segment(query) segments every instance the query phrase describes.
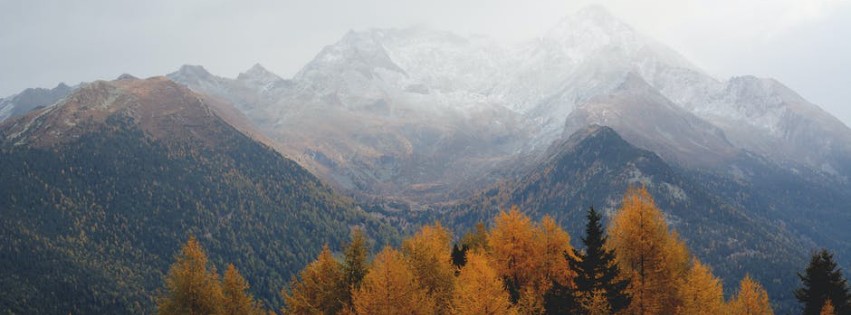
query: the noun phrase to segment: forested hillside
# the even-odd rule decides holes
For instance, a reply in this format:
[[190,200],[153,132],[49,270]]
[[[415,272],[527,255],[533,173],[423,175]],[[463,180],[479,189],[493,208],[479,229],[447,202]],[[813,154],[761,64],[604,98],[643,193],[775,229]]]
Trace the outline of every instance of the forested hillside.
[[[581,249],[571,246],[572,237],[547,216],[537,223],[516,208],[498,213],[489,224],[490,228],[480,224],[453,244],[453,234],[438,222],[425,226],[403,241],[401,247],[386,246],[371,259],[362,234],[355,234],[351,243],[342,249],[342,259],[334,257],[328,246],[280,292],[286,301],[283,314],[649,314],[684,314],[771,315],[774,310],[768,294],[761,284],[745,274],[729,298],[725,298],[722,284],[710,267],[692,254],[675,230],[671,230],[646,188],[631,187],[625,194],[622,203],[607,228],[603,227],[600,215],[592,208],[586,212],[585,233],[580,237]],[[159,297],[158,314],[233,314],[228,310],[245,309],[239,315],[262,312],[243,289],[249,285],[234,286],[235,271],[229,266],[222,282],[194,238],[190,238],[173,265],[165,282],[166,291]],[[798,295],[808,308],[827,314],[835,309],[844,311],[848,306],[847,285],[829,255],[824,253],[814,256]]]
[[[0,311],[23,314],[96,314],[149,313],[154,310],[154,296],[175,253],[188,235],[196,235],[209,251],[211,263],[234,263],[253,285],[252,291],[266,306],[280,306],[279,289],[327,243],[336,246],[348,238],[350,229],[359,225],[381,242],[395,237],[392,229],[367,215],[348,199],[335,194],[300,166],[227,125],[201,98],[167,80],[153,79],[131,83],[98,83],[71,96],[70,102],[5,124],[0,131],[0,217],[0,252],[3,256],[0,274]],[[57,135],[45,121],[66,121],[71,117],[82,117],[78,123]],[[148,94],[155,96],[165,115],[153,118],[141,116],[150,105]],[[92,99],[113,99],[102,108]],[[168,128],[146,129],[159,123]],[[158,137],[158,132],[168,131],[168,137]]]

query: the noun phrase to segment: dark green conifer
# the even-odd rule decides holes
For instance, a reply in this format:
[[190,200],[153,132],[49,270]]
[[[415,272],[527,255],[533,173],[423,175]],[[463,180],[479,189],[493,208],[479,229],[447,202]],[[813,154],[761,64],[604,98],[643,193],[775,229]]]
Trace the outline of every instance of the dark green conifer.
[[548,314],[583,314],[588,312],[582,308],[581,299],[591,297],[595,291],[603,291],[609,304],[611,312],[616,313],[629,305],[631,298],[626,292],[630,282],[619,277],[619,268],[615,260],[615,253],[605,247],[607,238],[604,234],[601,222],[601,216],[591,207],[587,214],[586,236],[581,239],[586,248],[584,252],[574,249],[574,255],[565,254],[568,266],[576,276],[574,280],[575,290],[555,282],[545,296],[545,306]]
[[833,254],[823,249],[812,255],[810,263],[803,274],[798,274],[803,286],[795,291],[795,296],[804,306],[803,315],[809,315],[811,314],[818,315],[827,299],[830,299],[837,314],[842,315],[851,314],[851,308],[847,283],[833,258]]
[[344,251],[344,262],[343,266],[344,278],[349,289],[349,294],[346,295],[346,304],[351,306],[352,297],[351,293],[355,290],[359,288],[362,281],[368,270],[368,265],[367,258],[369,250],[365,233],[360,229],[355,229],[352,234],[352,240],[346,247]]
[[455,267],[460,269],[465,265],[467,260],[466,257],[466,253],[468,250],[468,246],[465,244],[460,246],[456,242],[453,246],[451,254],[452,263]]

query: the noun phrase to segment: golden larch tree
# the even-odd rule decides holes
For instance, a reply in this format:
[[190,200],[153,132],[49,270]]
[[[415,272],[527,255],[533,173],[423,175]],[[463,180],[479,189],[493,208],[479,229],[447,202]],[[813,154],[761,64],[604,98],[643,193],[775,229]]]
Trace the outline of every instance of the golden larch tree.
[[574,276],[566,266],[565,254],[569,255],[575,258],[574,251],[570,243],[571,238],[568,233],[561,228],[551,216],[545,216],[542,220],[536,234],[536,240],[540,247],[542,258],[537,279],[540,283],[538,288],[541,293],[545,292],[549,287],[553,281],[569,286]]
[[217,314],[222,314],[224,298],[222,287],[215,269],[209,266],[207,257],[199,242],[192,236],[182,248],[174,263],[170,268],[165,280],[165,284],[167,292],[157,300],[158,314],[204,315]]
[[281,293],[287,307],[282,311],[286,314],[323,314],[330,315],[335,314],[343,308],[347,298],[349,288],[344,277],[343,266],[333,256],[329,248],[325,245],[316,260],[312,262],[301,271],[298,278],[293,277],[290,286],[290,291],[283,290]]
[[353,305],[357,314],[384,315],[401,315],[434,314],[436,310],[434,300],[428,295],[426,290],[419,284],[412,268],[405,257],[397,250],[387,247],[376,256],[371,268],[364,278],[360,286],[353,294]]
[[609,231],[609,246],[616,251],[618,264],[631,280],[629,292],[632,296],[632,302],[627,310],[627,314],[673,314],[678,306],[676,291],[671,288],[676,288],[685,274],[688,264],[688,250],[675,233],[670,233],[662,212],[658,209],[646,188],[629,187],[625,195],[620,209],[613,219]]
[[703,264],[699,260],[694,259],[693,264],[681,285],[678,291],[682,304],[677,309],[677,314],[687,315],[694,314],[720,314],[724,312],[724,305],[723,288],[720,280],[713,275],[709,267]]
[[259,315],[264,313],[261,307],[247,291],[249,288],[249,284],[241,275],[233,264],[229,264],[223,276],[222,282],[222,286],[224,298],[224,310],[223,314],[228,315]]
[[488,237],[487,230],[483,222],[478,222],[475,226],[474,230],[468,232],[463,236],[461,240],[461,244],[467,246],[468,250],[473,250],[480,249],[485,251],[489,251],[489,247],[487,241]]
[[488,261],[488,257],[482,251],[470,251],[467,255],[467,264],[460,270],[456,288],[453,295],[453,314],[460,315],[476,315],[480,314],[487,315],[512,314],[516,313],[509,300],[509,296],[500,277]]
[[422,227],[417,233],[403,242],[402,249],[410,264],[419,283],[434,300],[437,304],[438,314],[447,314],[451,308],[452,292],[454,288],[455,268],[451,262],[451,233],[438,223]]
[[540,247],[536,242],[536,231],[530,219],[519,211],[518,207],[514,206],[507,212],[500,212],[495,219],[494,226],[488,234],[488,246],[490,247],[495,269],[500,276],[509,281],[519,291],[532,282],[539,272],[538,268],[542,259],[540,255]]
[[740,282],[740,287],[738,293],[730,302],[728,306],[728,313],[732,315],[773,315],[773,310],[770,304],[767,292],[760,284],[755,281],[747,274],[744,279]]
[[580,302],[584,310],[588,310],[586,314],[591,315],[612,315],[611,307],[608,301],[605,290],[595,290],[588,296],[582,296]]

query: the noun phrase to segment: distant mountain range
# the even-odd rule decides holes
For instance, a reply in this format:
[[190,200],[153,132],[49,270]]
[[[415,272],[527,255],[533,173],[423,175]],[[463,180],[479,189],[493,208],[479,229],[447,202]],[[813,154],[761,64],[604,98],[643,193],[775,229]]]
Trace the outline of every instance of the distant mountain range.
[[[582,213],[591,204],[611,214],[628,184],[645,184],[693,251],[730,284],[748,271],[765,285],[782,310],[795,306],[791,292],[809,251],[821,246],[833,249],[846,269],[851,262],[851,128],[775,80],[745,76],[721,80],[713,78],[673,50],[641,34],[600,7],[588,7],[564,19],[539,38],[510,46],[482,36],[464,36],[422,28],[351,31],[324,49],[291,79],[284,79],[257,65],[233,78],[215,76],[200,66],[184,66],[164,77],[141,80],[124,75],[119,80],[46,90],[33,88],[0,101],[0,130],[4,151],[4,182],[47,187],[25,192],[43,204],[24,204],[15,198],[26,191],[7,190],[6,222],[3,238],[29,240],[22,248],[76,249],[79,236],[45,237],[36,220],[23,216],[35,207],[79,209],[71,218],[89,216],[83,210],[93,196],[108,195],[118,189],[94,179],[82,183],[66,178],[75,160],[96,155],[103,162],[129,158],[107,150],[119,139],[129,152],[148,152],[170,166],[138,183],[154,187],[178,175],[204,178],[203,182],[178,182],[191,188],[248,191],[225,198],[211,192],[194,192],[178,198],[168,205],[224,199],[227,206],[210,207],[207,220],[224,217],[224,209],[246,209],[249,222],[265,211],[283,211],[268,196],[316,199],[308,208],[286,208],[287,220],[310,220],[323,229],[266,230],[255,237],[292,241],[309,234],[318,241],[343,239],[346,226],[366,222],[387,239],[386,222],[404,231],[412,225],[438,219],[462,232],[476,221],[491,217],[496,210],[516,204],[533,216],[552,215],[573,235],[581,234]],[[275,249],[298,258],[285,267],[267,263],[250,272],[282,268],[281,275],[288,275],[320,247],[283,242]],[[168,245],[147,268],[161,268],[183,236],[170,232]],[[131,195],[136,214],[149,210],[151,196]],[[156,213],[121,220],[161,220],[176,215]],[[206,178],[203,174],[225,173],[234,166],[239,171],[231,178]],[[183,220],[188,231],[203,231],[201,221]],[[68,201],[52,186],[60,184],[74,192]],[[114,163],[114,174],[125,174],[134,165]],[[241,234],[217,234],[209,239],[241,240]],[[118,205],[97,202],[106,211],[122,211]],[[260,288],[265,291],[279,284],[280,277]],[[224,257],[246,258],[236,253],[219,253]],[[335,193],[319,183],[313,175],[335,189]],[[135,235],[141,242],[149,235],[140,231]],[[263,157],[241,155],[244,149]],[[107,255],[89,259],[96,262],[108,259]],[[272,195],[266,185],[278,187]],[[263,296],[273,304],[277,297]]]

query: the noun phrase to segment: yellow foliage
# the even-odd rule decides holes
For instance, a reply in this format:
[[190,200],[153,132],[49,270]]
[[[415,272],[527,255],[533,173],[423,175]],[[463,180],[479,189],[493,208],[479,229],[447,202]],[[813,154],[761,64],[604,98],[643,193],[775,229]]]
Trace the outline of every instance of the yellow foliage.
[[723,289],[720,280],[713,276],[709,267],[694,259],[692,267],[687,274],[678,291],[682,304],[677,309],[677,314],[687,315],[694,314],[721,314],[724,310],[724,304]]
[[545,309],[543,295],[538,293],[536,288],[530,286],[522,287],[520,297],[516,305],[518,314],[529,315],[541,315],[545,313]]
[[587,312],[588,315],[611,315],[612,313],[608,300],[606,296],[606,292],[602,290],[594,290],[591,296],[587,296],[582,298],[581,303],[583,307]]
[[773,311],[769,302],[768,295],[764,288],[760,284],[756,282],[747,274],[740,284],[739,292],[728,305],[729,314],[734,315],[773,315]]
[[536,242],[541,248],[541,258],[538,279],[541,293],[547,290],[551,284],[550,280],[554,280],[563,285],[567,285],[571,283],[574,276],[566,266],[567,262],[564,256],[566,253],[575,258],[572,247],[570,244],[570,237],[550,216],[545,216],[541,222],[540,228],[537,229]]
[[[494,226],[488,235],[488,245],[495,264],[495,268],[500,276],[514,281],[521,293],[521,299],[527,305],[526,309],[537,309],[542,296],[551,285],[553,279],[563,284],[569,284],[572,280],[572,276],[568,271],[564,254],[566,252],[572,255],[572,248],[569,243],[571,237],[549,217],[545,217],[539,226],[535,226],[529,218],[520,212],[515,205],[507,212],[502,212],[496,217]],[[523,297],[530,294],[534,296]]]
[[223,277],[222,283],[224,298],[224,314],[229,315],[238,315],[263,314],[264,312],[255,300],[247,292],[249,285],[247,281],[243,278],[233,264],[229,264]]
[[181,252],[176,261],[170,268],[165,281],[167,294],[158,298],[157,304],[158,308],[158,314],[177,314],[198,315],[223,314],[224,294],[217,274],[214,268],[208,269],[207,257],[198,241],[194,237],[190,237],[186,244],[182,247]]
[[282,311],[286,314],[336,314],[343,306],[349,289],[346,284],[342,266],[333,256],[326,244],[316,260],[300,271],[299,278],[293,278],[290,286],[291,292],[281,291],[287,307]]
[[470,251],[467,256],[467,263],[460,271],[454,295],[454,303],[453,314],[460,315],[484,315],[515,314],[516,312],[512,307],[502,281],[496,272],[490,265],[486,255],[478,251]]
[[632,302],[627,310],[628,314],[672,314],[679,304],[675,290],[670,289],[676,287],[684,275],[688,265],[688,251],[682,241],[673,233],[669,233],[667,224],[662,213],[656,206],[651,196],[644,187],[638,188],[631,187],[627,190],[618,214],[613,218],[609,231],[609,244],[616,252],[619,265],[631,280],[630,289],[632,296]]
[[502,277],[512,279],[521,287],[531,282],[534,276],[539,260],[536,250],[535,237],[535,231],[530,219],[520,212],[515,205],[507,212],[501,212],[495,219],[495,223],[488,236],[488,242],[497,273]]
[[490,251],[489,247],[487,243],[488,235],[484,223],[478,222],[475,226],[474,231],[469,232],[465,234],[461,240],[461,244],[466,245],[469,250],[477,250]]
[[353,293],[353,305],[357,314],[396,315],[435,314],[435,302],[419,284],[410,265],[403,255],[397,250],[387,247],[377,255],[370,270],[363,279],[360,288]]
[[454,287],[455,269],[451,262],[451,233],[438,223],[422,227],[418,233],[404,241],[402,248],[419,283],[436,302],[439,314],[447,314],[451,308],[452,294]]

